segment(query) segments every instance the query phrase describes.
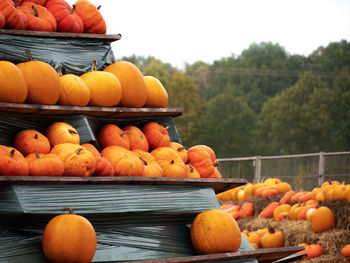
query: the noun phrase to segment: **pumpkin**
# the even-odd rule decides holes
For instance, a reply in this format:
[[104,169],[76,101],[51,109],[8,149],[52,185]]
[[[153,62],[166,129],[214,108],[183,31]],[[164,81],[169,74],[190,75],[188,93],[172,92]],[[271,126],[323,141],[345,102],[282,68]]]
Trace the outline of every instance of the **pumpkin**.
[[228,213],[221,209],[211,209],[197,215],[192,223],[190,231],[190,235],[192,244],[195,250],[199,254],[210,254],[217,253],[234,252],[238,250],[241,244],[241,233],[238,225],[236,221]]
[[99,13],[100,6],[96,8],[93,4],[86,0],[78,0],[75,4],[76,8],[76,12],[82,20],[84,24],[84,33],[105,34],[106,34],[106,24],[104,19],[100,12]]
[[49,153],[51,148],[50,143],[47,137],[41,133],[35,130],[22,130],[15,135],[14,141],[14,145],[17,150],[18,150],[25,156],[35,151],[40,154],[41,153],[45,154]]
[[264,183],[270,185],[274,185],[278,184],[282,182],[280,179],[276,178],[268,178],[264,180]]
[[86,106],[89,104],[90,98],[90,91],[88,87],[84,81],[80,77],[73,74],[66,74],[59,77],[60,81],[61,89],[58,102],[60,105],[75,106]]
[[316,208],[316,204],[311,204],[313,205],[305,205],[304,209],[298,214],[297,219],[302,220],[308,219],[305,217],[307,216],[307,212],[311,209],[315,209]]
[[16,2],[20,2],[21,4],[25,2],[29,2],[34,3],[38,5],[45,6],[45,5],[47,1],[48,0],[19,0],[19,1],[17,0]]
[[169,146],[170,142],[170,137],[167,131],[170,127],[171,126],[163,127],[162,125],[152,121],[147,123],[143,126],[142,131],[145,135],[149,144],[149,146],[151,150],[155,149],[159,147],[165,147]]
[[103,157],[107,159],[111,163],[113,167],[115,172],[115,176],[143,176],[144,167],[143,163],[137,155],[130,151],[122,147],[118,146],[109,146],[104,148],[101,153]]
[[59,77],[57,73],[53,67],[49,64],[45,62],[39,61],[33,61],[29,49],[27,51],[28,62],[24,62],[17,64],[23,75],[28,87],[28,102],[38,104],[47,104],[51,105],[56,104],[59,98],[60,93],[61,89]]
[[23,75],[19,68],[14,64],[10,62],[6,61],[0,61],[0,101],[3,102],[18,103],[22,103],[26,100],[28,93],[28,87]]
[[186,163],[188,159],[187,152],[186,148],[182,145],[180,143],[174,142],[170,142],[168,146],[169,147],[177,152],[182,160],[183,160],[184,163]]
[[280,214],[284,212],[288,212],[288,214],[291,208],[291,205],[287,204],[282,204],[284,205],[280,205],[274,209],[273,213],[273,217],[276,222],[277,222],[284,218],[282,217],[281,219]]
[[46,131],[46,135],[50,142],[51,146],[58,145],[56,144],[68,143],[79,144],[80,142],[80,137],[78,132],[73,126],[68,123],[64,122],[55,122],[48,127]]
[[350,258],[350,244],[345,245],[344,247],[342,247],[341,251],[341,255],[343,255],[343,256],[348,258],[349,256]]
[[281,193],[285,193],[288,192],[292,190],[292,187],[286,182],[282,182],[275,185],[278,189],[280,194]]
[[98,140],[103,149],[104,148],[110,146],[119,146],[124,148],[128,150],[130,149],[130,145],[128,135],[127,137],[128,131],[124,131],[116,125],[114,124],[107,124],[100,128],[98,135]]
[[215,173],[215,170],[212,161],[208,152],[205,148],[195,145],[197,146],[193,146],[187,150],[188,160],[188,162],[192,164],[197,170],[200,174],[202,179],[203,178],[207,178],[211,176]]
[[28,176],[29,172],[29,167],[27,161],[24,157],[19,151],[12,147],[8,147],[6,146],[0,145],[0,175],[3,176]]
[[295,193],[292,189],[291,191],[286,192],[280,200],[279,203],[281,204],[285,204],[289,203],[290,199]]
[[167,106],[168,104],[168,94],[166,90],[158,79],[152,76],[144,76],[144,78],[146,85],[146,91],[147,93],[146,98],[145,107],[158,107],[163,108]]
[[335,217],[333,213],[329,208],[325,206],[322,206],[318,208],[313,212],[312,213],[310,217],[310,222],[312,230],[316,233],[324,232],[324,231],[332,229],[335,225]]
[[200,178],[200,174],[198,173],[197,169],[190,164],[188,163],[189,164],[185,164],[185,166],[187,177],[192,178]]
[[254,249],[258,249],[261,245],[260,236],[255,232],[250,232],[247,236],[247,241],[251,243],[250,244],[254,247],[254,244],[258,245],[256,246],[258,247]]
[[222,176],[218,169],[217,168],[216,166],[214,169],[214,173],[209,176],[208,178],[219,179],[223,178],[222,177]]
[[264,248],[269,248],[280,247],[284,246],[284,235],[282,231],[276,231],[272,228],[268,228],[268,233],[265,234],[261,239],[261,246]]
[[146,152],[149,150],[149,144],[145,135],[142,131],[142,130],[135,126],[130,125],[124,127],[123,130],[128,132],[127,135],[130,145],[130,150],[142,150]]
[[120,107],[135,107],[139,108],[144,106],[146,102],[147,93],[145,80],[140,70],[133,64],[127,61],[120,61],[112,64],[108,66],[104,69],[105,72],[109,72],[115,75],[119,79],[121,86],[122,92],[122,96],[120,102]]
[[94,156],[96,158],[101,157],[101,153],[99,151],[93,144],[89,143],[84,143],[80,145],[82,146],[86,149],[90,151]]
[[53,15],[55,18],[57,22],[57,28],[59,32],[79,33],[83,33],[84,31],[84,24],[82,20],[78,15],[76,12],[76,6],[71,7],[65,0],[48,0],[45,6]]
[[215,153],[212,148],[206,145],[196,145],[197,150],[198,148],[202,148],[208,152],[210,159],[214,167],[216,167],[220,164],[216,161],[216,157]]
[[273,217],[273,213],[276,207],[277,208],[279,206],[279,202],[272,202],[269,204],[260,212],[259,217],[263,218],[266,217]]
[[187,175],[184,162],[182,160],[176,152],[172,149],[168,147],[159,147],[151,152],[151,153],[154,157],[159,165],[162,167],[163,171],[165,177],[187,177]]
[[16,3],[15,3],[11,0],[4,0],[0,1],[0,10],[3,14],[5,16],[6,24],[5,23],[6,28],[11,29],[22,30],[26,30],[28,25],[27,17],[26,16],[23,12],[23,11],[18,8],[20,4]]
[[103,107],[107,107],[116,106],[120,101],[122,95],[122,91],[120,83],[118,79],[112,74],[108,72],[102,71],[96,71],[95,61],[93,61],[92,66],[92,71],[83,74],[81,77],[86,84],[89,89],[90,93],[90,98],[89,105],[94,106]]
[[46,259],[50,262],[63,262],[67,263],[86,262],[91,262],[92,259],[96,251],[97,243],[96,233],[92,225],[85,217],[74,214],[72,210],[68,208],[64,208],[63,211],[69,211],[69,214],[63,214],[53,217],[47,224],[44,229],[42,236],[42,249]]
[[149,153],[142,150],[137,149],[132,151],[134,154],[138,156],[143,163],[144,165],[143,176],[146,177],[162,177],[164,176],[163,171],[161,167],[156,161],[154,157]]
[[5,26],[6,20],[4,15],[0,10],[0,29],[1,29]]
[[64,165],[60,158],[57,155],[49,153],[45,154],[39,154],[39,153],[35,151],[35,152],[29,154],[25,157],[28,163],[29,167],[29,175],[34,176],[62,176],[64,172]]
[[254,207],[253,203],[249,202],[245,202],[241,207],[240,212],[240,218],[245,218],[252,217],[254,214]]
[[105,158],[104,158],[96,148],[96,147],[89,143],[85,143],[80,146],[82,146],[88,150],[94,155],[96,164],[95,165],[95,170],[94,175],[99,176],[114,176],[115,173],[112,164]]
[[55,145],[52,149],[51,153],[58,155],[62,161],[64,165],[64,176],[76,176],[87,177],[91,176],[94,172],[96,163],[95,158],[92,153],[80,145],[71,143],[64,143]]
[[56,32],[57,28],[57,23],[55,17],[43,6],[36,4],[32,2],[25,2],[20,5],[19,9],[21,9],[26,16],[27,18],[28,23],[27,30],[37,31]]

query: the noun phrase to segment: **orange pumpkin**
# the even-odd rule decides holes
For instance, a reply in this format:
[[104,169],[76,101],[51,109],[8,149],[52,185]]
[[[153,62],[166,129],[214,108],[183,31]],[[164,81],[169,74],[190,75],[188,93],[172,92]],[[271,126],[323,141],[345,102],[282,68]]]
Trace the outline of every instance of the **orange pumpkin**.
[[350,257],[350,244],[345,245],[344,247],[342,247],[341,251],[341,255],[342,255],[347,258]]
[[279,216],[281,215],[279,214],[286,212],[290,213],[289,212],[291,208],[291,205],[287,204],[282,204],[284,205],[280,205],[274,209],[273,214],[274,220],[277,222],[284,218]]
[[27,17],[26,16],[23,12],[23,11],[18,8],[19,7],[19,3],[14,3],[13,1],[9,0],[3,0],[1,1],[0,2],[0,10],[3,14],[5,16],[6,24],[5,23],[6,28],[20,30],[26,30],[28,25]]
[[146,85],[147,96],[146,97],[145,107],[158,107],[162,108],[167,106],[168,104],[168,94],[166,90],[158,79],[152,76],[144,76],[144,78]]
[[179,156],[173,149],[166,147],[159,147],[151,152],[158,164],[162,167],[163,171],[165,177],[187,177],[187,175],[184,162],[182,160]]
[[212,161],[208,152],[206,149],[200,146],[193,146],[187,150],[188,160],[188,162],[192,164],[197,170],[200,174],[202,178],[207,178],[211,176],[215,173],[215,170]]
[[23,75],[28,87],[28,102],[38,104],[47,104],[51,105],[56,104],[59,98],[60,93],[61,89],[59,77],[55,69],[49,64],[45,62],[39,61],[32,61],[31,56],[28,51],[28,60],[30,61],[17,64]]
[[170,142],[168,146],[169,147],[177,152],[182,160],[183,160],[184,163],[186,163],[188,159],[187,152],[186,148],[182,145],[180,143],[174,142]]
[[91,176],[94,172],[96,163],[95,158],[92,153],[80,145],[71,143],[64,143],[55,145],[52,149],[50,153],[56,154],[60,158],[64,165],[64,176],[76,176],[87,177]]
[[210,159],[211,160],[213,165],[215,166],[213,167],[217,167],[219,165],[217,161],[216,160],[216,156],[214,150],[210,147],[206,145],[196,145],[196,148],[202,148],[208,152]]
[[286,182],[282,182],[280,183],[279,183],[275,185],[278,189],[280,193],[284,193],[288,192],[292,190],[292,188],[290,184]]
[[149,145],[146,137],[144,133],[139,128],[135,126],[130,125],[125,127],[124,126],[123,130],[128,132],[127,135],[130,145],[130,150],[142,150],[148,152],[149,148]]
[[34,3],[38,5],[45,6],[45,5],[47,1],[48,0],[19,0],[19,1],[17,0],[16,2],[20,2],[21,4],[25,2],[30,2]]
[[313,212],[312,213],[310,217],[310,222],[312,230],[316,233],[323,232],[332,229],[335,225],[335,217],[333,213],[329,208],[325,206],[322,206],[318,208]]
[[57,28],[57,23],[55,17],[43,6],[36,4],[32,2],[25,2],[21,4],[19,8],[23,11],[27,18],[28,24],[27,30],[37,31],[56,32]]
[[0,11],[0,29],[4,28],[6,21],[6,19],[3,13]]
[[104,148],[110,146],[119,146],[124,148],[128,150],[130,149],[130,144],[129,139],[127,135],[129,133],[128,131],[124,131],[116,125],[114,124],[105,124],[99,131],[98,136],[98,140],[102,148]]
[[6,146],[0,145],[0,176],[28,176],[29,172],[29,167],[27,161],[24,157],[19,151],[12,147],[8,147]]
[[35,151],[40,154],[40,153],[45,154],[49,153],[51,148],[48,138],[39,132],[35,130],[24,130],[17,133],[14,139],[14,145],[17,150],[18,150],[25,156]]
[[240,229],[236,221],[228,213],[221,209],[212,209],[201,213],[197,215],[192,223],[190,231],[191,241],[193,246],[195,250],[198,254],[210,254],[217,253],[234,252],[238,250],[241,244],[241,234]]
[[80,142],[80,137],[78,132],[73,126],[68,123],[64,122],[55,122],[48,127],[46,131],[46,135],[50,142],[51,146],[53,146],[59,144],[66,143],[79,144]]
[[245,202],[242,206],[240,210],[240,218],[245,218],[252,217],[254,214],[254,207],[253,203],[249,202]]
[[144,106],[146,102],[147,94],[146,83],[142,74],[140,70],[133,64],[127,61],[120,61],[112,64],[108,66],[104,69],[105,72],[109,72],[115,75],[119,80],[121,85],[122,91],[122,96],[120,102],[120,107],[135,107],[139,108]]
[[6,61],[0,61],[0,101],[3,102],[18,103],[22,103],[26,100],[28,93],[28,87],[23,75],[19,68],[14,64],[10,62]]
[[94,156],[96,158],[101,157],[101,154],[93,144],[89,143],[84,143],[80,145],[82,146],[86,149],[90,151]]
[[40,154],[35,151],[34,153],[31,153],[26,156],[26,159],[28,163],[29,167],[29,175],[34,176],[62,176],[64,172],[64,165],[60,158],[57,155],[49,153],[45,154]]
[[167,131],[170,127],[171,126],[163,127],[162,125],[152,121],[150,122],[149,122],[143,126],[142,131],[145,135],[149,144],[149,146],[151,150],[155,149],[159,147],[165,147],[169,146],[170,141],[170,137]]
[[268,228],[268,233],[265,234],[261,239],[261,246],[264,248],[269,248],[280,247],[284,246],[284,235],[282,231],[276,231],[272,228]]
[[279,202],[272,202],[268,205],[260,212],[259,217],[263,218],[266,217],[273,217],[273,213],[276,207],[277,208],[279,206]]
[[280,199],[279,203],[281,204],[285,204],[289,203],[290,199],[295,193],[292,189],[291,191],[286,192],[282,198]]
[[216,168],[218,167],[214,167],[214,173],[207,178],[220,179],[222,178],[222,176],[218,169]]
[[51,262],[64,262],[68,263],[85,262],[91,262],[92,259],[96,251],[97,243],[96,233],[92,225],[85,217],[74,214],[72,210],[66,207],[63,211],[69,211],[69,214],[61,214],[51,219],[45,227],[42,237],[42,250],[47,260]]
[[59,77],[60,80],[61,90],[58,103],[61,105],[76,106],[86,106],[89,104],[90,98],[90,91],[88,87],[84,81],[80,77],[73,74],[66,74]]
[[139,158],[136,154],[122,147],[118,146],[108,146],[102,150],[102,156],[108,160],[113,166],[115,172],[115,176],[143,176],[144,166],[143,162]]
[[106,34],[106,25],[105,21],[103,17],[99,11],[99,7],[97,8],[91,3],[89,1],[85,0],[78,0],[75,4],[76,8],[76,12],[78,15],[82,20],[84,24],[84,33],[102,34]]
[[155,158],[149,153],[142,150],[133,150],[132,152],[138,156],[143,163],[144,165],[143,176],[146,177],[164,177],[163,170],[160,165],[156,162]]
[[95,146],[94,146],[90,143],[85,143],[80,146],[82,146],[88,150],[94,155],[96,163],[95,166],[95,170],[94,175],[99,176],[114,176],[115,173],[112,165],[106,158],[102,157],[102,156]]
[[187,177],[192,178],[200,178],[200,174],[198,173],[197,169],[190,164],[185,164],[185,166]]

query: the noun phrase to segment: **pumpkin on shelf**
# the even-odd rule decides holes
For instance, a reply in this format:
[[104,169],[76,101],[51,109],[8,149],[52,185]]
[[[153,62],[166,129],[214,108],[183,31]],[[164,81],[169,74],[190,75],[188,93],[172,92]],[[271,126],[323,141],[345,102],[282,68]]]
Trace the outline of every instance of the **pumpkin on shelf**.
[[168,146],[169,147],[177,152],[182,160],[183,160],[184,163],[186,163],[188,159],[187,151],[185,147],[179,143],[175,142],[170,142]]
[[96,8],[93,4],[86,0],[78,0],[75,4],[77,13],[82,20],[84,24],[84,32],[87,33],[102,34],[106,34],[106,24],[104,19],[100,12],[99,13],[100,6]]
[[25,157],[28,163],[29,167],[29,175],[32,176],[62,176],[64,173],[64,165],[60,158],[55,154],[48,153],[46,154],[39,154],[38,152],[34,151],[34,152],[29,154]]
[[202,178],[208,178],[214,175],[215,171],[215,167],[214,166],[211,158],[209,154],[208,150],[200,145],[195,145],[188,149],[187,152],[188,158],[188,162],[192,164],[198,171],[200,174]]
[[129,139],[127,135],[130,131],[125,131],[120,128],[115,124],[108,123],[101,127],[98,133],[98,140],[102,148],[105,148],[109,146],[119,146],[124,148],[128,150],[130,150],[130,144]]
[[212,209],[201,213],[197,215],[192,223],[190,231],[190,235],[192,244],[195,250],[199,254],[210,254],[217,253],[234,252],[238,250],[241,244],[241,232],[239,227],[236,221],[232,216],[222,209]]
[[78,132],[73,126],[68,123],[64,122],[55,122],[48,127],[46,131],[46,135],[50,142],[51,146],[54,146],[58,144],[67,143],[79,144],[80,142],[80,137]]
[[146,88],[146,83],[143,76],[142,72],[132,63],[127,61],[120,61],[112,64],[108,66],[104,69],[105,72],[109,72],[116,76],[119,79],[122,91],[122,94],[120,102],[120,107],[134,107],[139,108],[144,106],[146,102],[147,93]]
[[27,18],[28,23],[27,30],[38,31],[52,32],[56,32],[57,28],[57,23],[55,18],[50,11],[45,8],[44,6],[30,2],[25,2],[20,5],[19,9],[21,9],[26,16]]
[[0,145],[0,175],[3,176],[28,176],[29,174],[29,168],[28,163],[24,156],[16,149],[15,148],[2,145]]
[[59,97],[58,103],[61,105],[74,106],[86,106],[89,104],[90,98],[90,91],[88,87],[84,81],[80,77],[73,74],[66,74],[59,77],[61,86],[61,91]]
[[18,67],[14,64],[8,61],[0,61],[0,102],[18,103],[22,103],[26,100],[28,93],[28,87],[24,77],[22,73]]
[[130,150],[141,150],[147,152],[148,152],[149,148],[149,145],[146,137],[144,133],[137,127],[132,125],[128,125],[123,128],[124,131],[129,132],[125,135],[127,135],[130,145]]
[[84,31],[84,24],[82,20],[78,15],[76,12],[76,7],[75,5],[71,6],[64,0],[48,0],[45,6],[53,15],[55,18],[57,22],[57,28],[59,32],[79,33],[83,33]]
[[149,144],[150,149],[152,150],[161,147],[168,147],[170,142],[170,137],[167,130],[171,127],[169,126],[165,127],[160,124],[152,121],[147,123],[143,126],[142,131],[145,135]]
[[162,168],[165,177],[187,177],[186,168],[185,169],[185,164],[177,153],[172,149],[168,147],[159,147],[154,150],[151,153],[157,162]]
[[3,14],[5,17],[6,22],[5,27],[9,29],[22,30],[26,30],[28,26],[28,21],[26,16],[20,8],[19,10],[19,3],[15,3],[11,0],[4,0],[0,1],[0,10]]
[[80,76],[86,84],[89,89],[90,93],[90,98],[89,105],[91,106],[106,107],[110,107],[118,105],[121,99],[122,94],[122,90],[121,85],[118,79],[111,73],[103,71],[96,70],[96,61],[92,61],[92,70],[89,72],[87,72]]
[[45,5],[47,1],[48,0],[16,0],[16,2],[20,2],[20,4],[22,4],[26,2],[31,2],[38,5],[45,6]]
[[52,149],[50,153],[56,154],[60,158],[64,165],[64,176],[72,176],[87,177],[91,176],[94,172],[96,163],[95,158],[92,153],[80,145],[71,143],[64,143],[55,145]]
[[0,11],[0,29],[4,28],[6,21],[4,14]]
[[85,143],[80,146],[82,146],[88,150],[94,155],[96,163],[95,166],[95,170],[94,175],[99,176],[108,176],[106,177],[113,176],[115,175],[114,169],[112,165],[106,158],[102,157],[101,153],[97,150],[95,146],[90,143]]
[[160,165],[156,162],[155,158],[148,152],[141,150],[137,149],[132,151],[134,154],[138,156],[143,163],[144,165],[143,176],[146,177],[164,177],[163,170]]
[[144,78],[146,85],[146,89],[147,93],[145,107],[158,107],[163,108],[167,106],[168,104],[168,94],[166,90],[160,81],[156,78],[152,76],[144,76]]
[[18,150],[25,156],[35,151],[40,154],[46,154],[50,152],[51,148],[49,140],[46,136],[39,132],[35,130],[22,130],[15,135],[14,141],[14,145],[17,150]]
[[82,216],[74,214],[72,210],[68,208],[64,208],[63,211],[69,211],[69,214],[63,214],[53,217],[47,224],[44,229],[42,236],[42,250],[47,260],[51,262],[64,262],[68,263],[81,262],[90,262],[94,256],[96,251],[97,243],[96,233],[93,226],[89,221],[89,220]]
[[186,163],[188,164],[185,164],[185,166],[187,177],[192,178],[200,178],[200,175],[195,167],[193,167],[190,163]]

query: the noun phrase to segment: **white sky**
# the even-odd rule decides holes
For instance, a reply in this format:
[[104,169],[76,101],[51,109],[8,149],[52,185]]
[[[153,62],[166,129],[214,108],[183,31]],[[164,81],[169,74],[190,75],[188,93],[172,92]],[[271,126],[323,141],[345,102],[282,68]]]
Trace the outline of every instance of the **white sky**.
[[[270,42],[281,44],[289,54],[308,55],[320,46],[326,46],[331,42],[337,42],[343,39],[350,41],[350,0],[179,0],[175,1],[165,0],[126,0],[122,1],[110,0],[89,0],[93,4],[102,6],[100,10],[107,23],[107,34],[122,34],[122,39],[111,44],[116,57],[136,55],[145,57],[152,56],[176,67],[183,68],[185,62],[190,63],[200,60],[209,63],[222,58],[233,55],[238,55],[252,43]],[[71,5],[75,0],[67,0]]]

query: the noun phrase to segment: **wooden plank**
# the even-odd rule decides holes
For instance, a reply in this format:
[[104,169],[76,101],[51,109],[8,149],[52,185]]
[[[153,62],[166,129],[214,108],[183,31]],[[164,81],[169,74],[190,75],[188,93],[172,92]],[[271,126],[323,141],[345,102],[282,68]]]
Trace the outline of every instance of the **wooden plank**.
[[214,189],[215,193],[219,193],[224,191],[247,183],[247,180],[242,178],[225,178],[221,179],[201,178],[182,178],[160,177],[126,177],[122,176],[110,177],[52,177],[30,176],[0,176],[0,185],[17,184],[131,184],[154,185],[178,185],[201,186],[208,186]]
[[171,116],[176,117],[182,115],[184,108],[133,108],[111,107],[93,107],[87,106],[83,107],[77,106],[46,105],[36,104],[12,103],[0,102],[0,111],[13,112],[24,113],[47,114],[57,115],[60,114],[84,114],[96,116],[103,116],[126,117],[156,116]]
[[[266,263],[286,257],[304,249],[304,247],[298,246],[292,246],[294,247],[271,248],[254,250],[250,251],[245,251],[224,253],[205,255],[194,256],[186,257],[170,258],[151,260],[144,260],[132,261],[132,263],[186,263],[207,262],[211,262],[227,260],[236,259],[252,258],[256,258],[260,263]],[[119,262],[122,263],[129,263],[130,261]]]
[[56,38],[69,39],[94,40],[98,40],[110,42],[113,42],[121,39],[121,34],[95,34],[79,33],[75,33],[53,32],[46,32],[36,31],[22,30],[0,29],[0,34],[14,35],[19,36],[43,37],[48,38]]

